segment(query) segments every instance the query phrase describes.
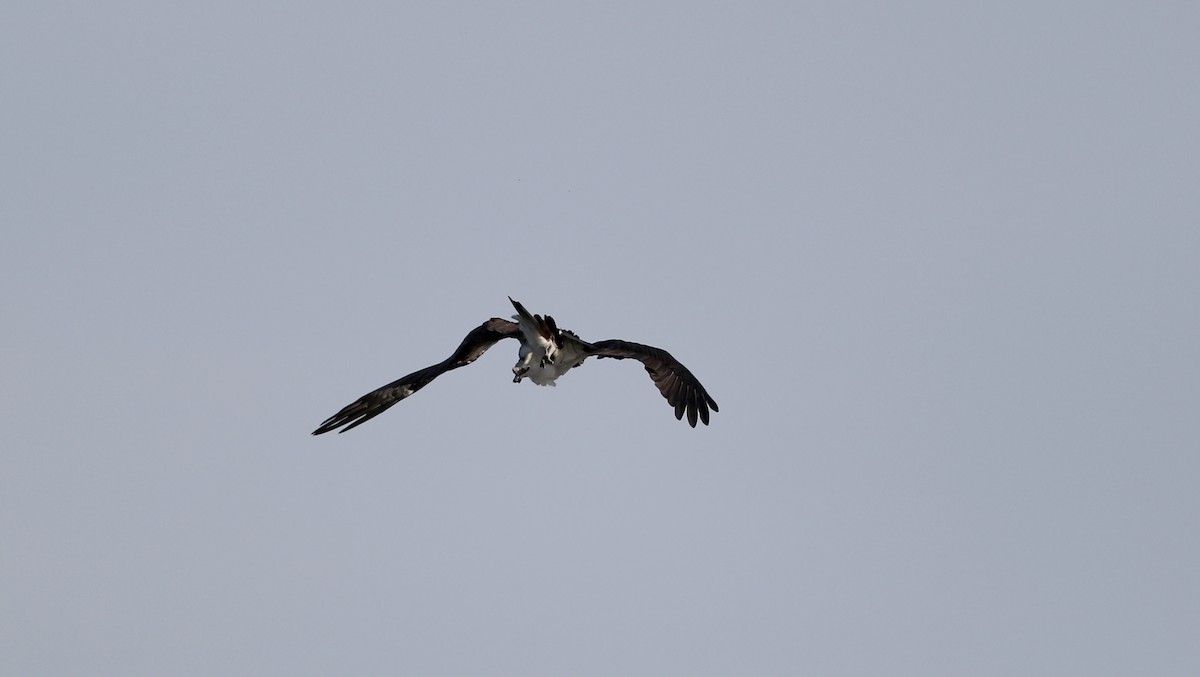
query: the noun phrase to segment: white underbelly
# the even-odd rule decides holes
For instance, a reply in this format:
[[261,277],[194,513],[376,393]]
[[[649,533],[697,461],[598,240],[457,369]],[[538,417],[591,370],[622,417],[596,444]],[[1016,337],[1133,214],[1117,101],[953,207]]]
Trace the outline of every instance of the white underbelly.
[[573,344],[569,343],[555,355],[554,363],[533,364],[525,376],[537,385],[550,386],[555,386],[555,380],[583,362],[587,356]]

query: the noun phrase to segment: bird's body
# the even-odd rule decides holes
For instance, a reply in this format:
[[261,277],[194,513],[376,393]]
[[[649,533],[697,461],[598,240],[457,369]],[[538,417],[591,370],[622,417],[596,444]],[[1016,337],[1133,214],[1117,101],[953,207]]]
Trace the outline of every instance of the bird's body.
[[517,322],[521,334],[517,365],[513,367],[514,383],[518,383],[524,378],[528,378],[537,385],[554,386],[557,379],[573,368],[582,364],[588,355],[583,344],[573,332],[558,329],[552,317],[548,316],[532,315],[519,303],[509,298],[518,312],[513,317]]
[[573,332],[559,329],[551,316],[532,315],[521,304],[509,298],[517,312],[512,321],[493,317],[470,332],[451,356],[442,362],[412,373],[361,397],[324,422],[313,434],[317,435],[340,428],[344,432],[374,417],[422,388],[442,373],[470,364],[501,339],[514,338],[519,341],[518,359],[512,370],[514,384],[527,378],[537,385],[554,386],[555,381],[590,357],[639,360],[669,404],[675,407],[676,418],[681,419],[686,411],[690,426],[695,427],[698,420],[708,425],[710,411],[718,411],[717,404],[693,375],[669,353],[658,348],[616,339],[587,343]]
[[[588,355],[578,346],[572,343],[568,343],[562,347],[556,350],[551,355],[553,361],[546,361],[546,354],[522,344],[519,354],[518,364],[514,368],[514,382],[518,383],[524,378],[529,378],[533,383],[543,386],[556,386],[555,381],[573,368],[581,365]],[[528,369],[519,375],[517,371],[522,368]]]

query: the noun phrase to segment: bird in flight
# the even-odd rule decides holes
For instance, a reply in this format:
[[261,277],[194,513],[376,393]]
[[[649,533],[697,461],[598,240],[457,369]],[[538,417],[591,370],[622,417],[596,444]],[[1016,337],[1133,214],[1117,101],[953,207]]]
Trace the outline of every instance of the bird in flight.
[[582,340],[572,331],[559,329],[552,317],[530,314],[522,304],[508,297],[517,312],[512,321],[499,318],[489,319],[469,333],[450,357],[443,361],[412,373],[366,394],[323,422],[312,434],[317,435],[341,428],[342,433],[366,422],[427,385],[443,373],[472,363],[497,342],[511,337],[519,341],[518,360],[512,369],[514,384],[527,379],[538,385],[554,387],[556,379],[582,364],[589,357],[639,360],[656,386],[674,409],[678,421],[686,414],[693,429],[699,420],[708,426],[711,412],[719,411],[717,404],[691,372],[668,352],[658,348],[617,339],[588,342]]

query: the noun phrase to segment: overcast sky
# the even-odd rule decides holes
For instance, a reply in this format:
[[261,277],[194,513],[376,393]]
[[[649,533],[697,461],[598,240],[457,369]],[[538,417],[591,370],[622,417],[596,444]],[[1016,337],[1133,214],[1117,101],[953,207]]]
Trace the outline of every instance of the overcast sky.
[[[16,675],[1047,675],[1200,675],[1200,76],[1200,6],[1190,2],[796,3],[187,3],[46,1],[0,7],[0,411],[0,673]],[[443,358],[483,319],[511,314],[507,294],[589,339],[620,338],[666,347],[698,376],[722,408],[706,429],[680,423],[636,362],[590,361],[549,389],[510,382],[517,344],[506,342],[348,435],[309,436],[318,423],[366,391]]]

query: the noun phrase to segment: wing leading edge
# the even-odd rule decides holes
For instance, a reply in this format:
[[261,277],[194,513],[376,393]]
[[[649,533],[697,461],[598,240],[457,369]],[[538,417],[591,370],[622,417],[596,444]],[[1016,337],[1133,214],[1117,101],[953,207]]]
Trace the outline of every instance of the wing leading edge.
[[518,338],[521,332],[517,323],[499,318],[492,318],[470,332],[450,357],[439,363],[414,372],[368,393],[329,418],[311,434],[318,435],[340,428],[339,432],[345,432],[379,415],[395,404],[421,389],[443,373],[472,363],[497,342],[506,338]]
[[685,366],[665,350],[641,344],[614,339],[585,344],[589,354],[599,358],[636,359],[640,361],[661,393],[674,408],[677,420],[681,420],[686,411],[690,427],[696,427],[698,420],[708,426],[711,412],[719,412],[718,406],[699,381]]

